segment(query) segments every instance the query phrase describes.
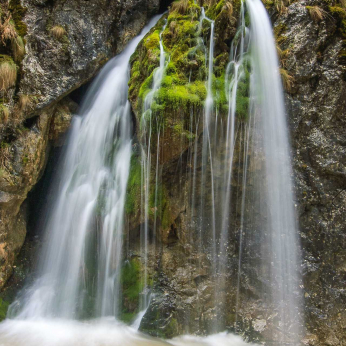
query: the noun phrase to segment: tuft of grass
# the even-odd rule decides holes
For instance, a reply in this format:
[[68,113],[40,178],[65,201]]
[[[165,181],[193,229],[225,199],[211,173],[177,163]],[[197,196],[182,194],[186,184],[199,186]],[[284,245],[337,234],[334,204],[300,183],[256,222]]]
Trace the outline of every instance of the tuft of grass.
[[286,61],[288,57],[290,50],[288,49],[282,50],[278,44],[276,45],[277,53],[279,58],[280,64],[283,67],[287,66],[286,65]]
[[229,18],[232,18],[233,14],[233,6],[231,2],[229,1],[227,1],[223,7],[223,10],[226,11],[227,14]]
[[6,60],[8,61],[3,61],[0,65],[0,91],[4,91],[15,85],[17,77],[17,67],[13,60]]
[[22,111],[22,112],[28,109],[28,108],[31,104],[31,100],[29,96],[24,94],[20,94],[22,95],[19,95],[19,101],[18,103],[20,111]]
[[11,20],[11,16],[9,16],[4,22],[3,24],[0,24],[1,41],[5,46],[7,40],[11,40],[11,41],[17,37],[17,33],[13,21]]
[[64,27],[57,25],[59,26],[56,26],[52,27],[50,31],[53,37],[57,39],[60,39],[67,34],[67,33]]
[[285,69],[281,68],[280,71],[281,76],[283,85],[285,90],[290,93],[292,90],[294,79]]
[[183,15],[187,13],[189,6],[189,0],[180,0],[176,1],[172,4],[171,9],[172,12],[176,12]]
[[325,18],[326,12],[318,6],[306,6],[306,8],[309,12],[309,14],[311,18],[314,22],[319,22]]
[[274,6],[276,10],[279,14],[282,14],[286,12],[287,11],[287,7],[291,2],[291,0],[263,0],[264,3],[267,8],[272,8],[270,7]]
[[11,40],[12,49],[13,53],[14,59],[16,62],[20,62],[23,58],[25,54],[25,46],[22,37],[18,36],[17,37]]

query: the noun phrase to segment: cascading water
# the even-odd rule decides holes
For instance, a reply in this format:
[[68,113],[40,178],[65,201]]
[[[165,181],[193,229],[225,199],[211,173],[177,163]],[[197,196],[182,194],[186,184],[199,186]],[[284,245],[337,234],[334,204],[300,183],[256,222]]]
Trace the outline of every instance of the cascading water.
[[[143,130],[144,136],[143,140],[141,160],[142,160],[142,185],[141,210],[144,221],[141,233],[141,251],[144,264],[143,289],[140,311],[136,324],[139,328],[140,321],[148,307],[150,297],[148,283],[148,274],[147,270],[148,266],[149,226],[149,205],[151,182],[150,180],[152,167],[151,156],[151,145],[152,129],[154,125],[158,129],[157,136],[156,150],[155,175],[154,210],[154,238],[156,231],[156,216],[158,200],[159,161],[160,143],[160,134],[161,128],[160,119],[152,120],[152,105],[155,100],[155,96],[161,85],[164,74],[166,63],[166,56],[163,45],[162,38],[162,34],[166,27],[167,23],[165,23],[159,36],[160,38],[159,44],[160,46],[160,63],[158,68],[153,73],[153,80],[151,89],[146,96],[144,102],[141,123]],[[157,121],[155,125],[151,122]]]
[[251,29],[251,63],[252,67],[250,117],[255,118],[253,129],[256,144],[262,152],[256,152],[256,158],[264,161],[265,179],[258,183],[259,198],[266,201],[261,207],[261,212],[266,215],[261,226],[269,245],[270,255],[262,254],[262,259],[270,264],[271,298],[278,314],[277,328],[281,331],[279,341],[297,343],[301,332],[299,326],[301,322],[301,306],[298,268],[300,260],[298,240],[298,231],[294,206],[293,188],[291,179],[292,175],[288,129],[285,113],[283,94],[279,71],[279,66],[274,39],[268,14],[260,0],[245,0],[250,17]]
[[[220,115],[214,104],[213,79],[213,58],[214,22],[206,17],[203,7],[198,31],[200,35],[205,20],[210,23],[209,53],[204,48],[208,65],[207,93],[202,122],[195,121],[196,128],[191,128],[190,132],[196,134],[196,140],[190,144],[191,187],[190,192],[191,209],[190,224],[193,232],[198,233],[198,258],[204,252],[209,253],[213,276],[216,282],[214,295],[215,315],[214,332],[226,328],[226,317],[230,301],[228,288],[231,268],[237,273],[235,305],[235,330],[239,331],[239,322],[242,311],[242,287],[244,275],[249,277],[249,262],[266,282],[260,290],[263,300],[275,315],[273,328],[279,331],[272,335],[272,340],[279,342],[296,342],[299,338],[300,313],[299,270],[299,249],[292,187],[288,132],[283,101],[283,96],[274,41],[269,18],[261,2],[256,0],[241,2],[239,27],[231,46],[230,60],[225,75],[226,96],[228,101],[228,116]],[[238,235],[237,244],[239,245],[237,262],[233,265],[232,250],[234,246],[234,234]],[[199,127],[203,128],[201,140],[198,139]],[[246,26],[246,11],[251,29]],[[256,253],[255,260],[248,253]],[[243,256],[244,247],[247,253]]]
[[128,100],[129,60],[139,42],[159,18],[155,17],[139,36],[130,43],[124,52],[107,64],[89,92],[81,111],[81,115],[74,118],[67,150],[67,154],[62,166],[62,172],[59,185],[60,189],[56,203],[50,212],[49,220],[46,227],[48,231],[48,241],[42,257],[39,278],[27,291],[22,301],[14,303],[11,310],[22,319],[55,317],[72,319],[88,317],[115,316],[119,313],[120,277],[122,254],[123,222],[125,197],[131,157],[131,126],[130,105]]

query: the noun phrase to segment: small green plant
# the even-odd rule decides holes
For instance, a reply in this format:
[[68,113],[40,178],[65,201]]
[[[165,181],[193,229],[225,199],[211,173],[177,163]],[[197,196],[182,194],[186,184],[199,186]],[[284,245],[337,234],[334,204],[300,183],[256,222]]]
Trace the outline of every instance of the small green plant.
[[287,66],[286,65],[286,62],[289,55],[290,51],[289,49],[282,50],[278,44],[276,46],[278,56],[280,61],[280,65],[283,67]]
[[160,39],[159,33],[157,30],[149,36],[145,41],[145,46],[148,50],[151,49],[158,48]]
[[59,25],[52,27],[50,31],[53,37],[59,40],[63,38],[67,33],[64,27],[63,27]]
[[266,7],[268,8],[272,6],[274,6],[278,13],[281,14],[285,13],[287,11],[287,7],[291,2],[291,0],[265,0],[263,1]]

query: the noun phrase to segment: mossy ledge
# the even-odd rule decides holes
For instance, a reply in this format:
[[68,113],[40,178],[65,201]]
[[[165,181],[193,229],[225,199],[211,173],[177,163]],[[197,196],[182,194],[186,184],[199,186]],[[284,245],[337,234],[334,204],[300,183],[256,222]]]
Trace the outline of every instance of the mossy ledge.
[[[170,126],[177,129],[182,128],[180,132],[190,138],[194,135],[186,132],[187,128],[180,119],[178,127],[173,124],[169,124],[168,118],[176,117],[177,113],[183,112],[185,116],[189,115],[191,109],[198,110],[202,109],[207,94],[206,87],[207,71],[206,50],[209,44],[210,32],[210,23],[205,20],[200,27],[201,7],[192,0],[188,0],[186,7],[178,6],[176,1],[170,9],[169,14],[164,16],[142,41],[131,59],[131,78],[129,84],[129,95],[138,119],[142,111],[143,102],[152,86],[154,69],[158,67],[160,54],[159,43],[161,31],[167,19],[166,29],[162,32],[162,40],[166,54],[166,64],[165,74],[152,106],[152,115],[157,118],[161,118],[160,124],[164,126]],[[224,84],[221,80],[228,59],[229,45],[234,35],[241,1],[231,1],[221,0],[209,6],[205,1],[206,14],[215,21],[215,54],[214,59],[215,73],[213,87],[214,95],[220,95],[216,104],[222,107],[221,103],[225,103]],[[225,28],[232,28],[228,33],[228,38],[224,37]]]

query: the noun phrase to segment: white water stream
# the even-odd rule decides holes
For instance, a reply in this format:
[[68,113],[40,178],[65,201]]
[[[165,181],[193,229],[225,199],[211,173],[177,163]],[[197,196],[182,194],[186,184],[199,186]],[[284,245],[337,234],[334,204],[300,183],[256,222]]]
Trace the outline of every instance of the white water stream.
[[[290,151],[289,132],[285,111],[283,92],[280,76],[276,48],[269,16],[260,0],[245,0],[250,17],[251,28],[250,32],[251,40],[251,62],[252,68],[250,117],[256,118],[253,130],[257,148],[252,150],[259,149],[255,154],[255,159],[264,160],[265,179],[257,183],[257,188],[261,205],[261,213],[266,215],[262,224],[262,230],[265,234],[269,247],[264,249],[262,253],[262,261],[270,265],[271,298],[278,315],[277,327],[282,333],[279,340],[283,342],[298,342],[301,332],[300,327],[302,320],[301,310],[302,306],[299,273],[300,256],[297,221],[294,206],[294,197],[292,179],[292,168]],[[269,257],[267,252],[269,248]]]

